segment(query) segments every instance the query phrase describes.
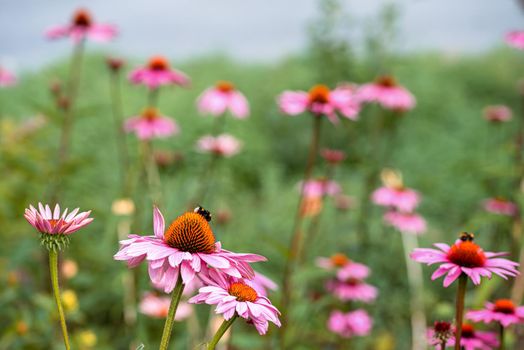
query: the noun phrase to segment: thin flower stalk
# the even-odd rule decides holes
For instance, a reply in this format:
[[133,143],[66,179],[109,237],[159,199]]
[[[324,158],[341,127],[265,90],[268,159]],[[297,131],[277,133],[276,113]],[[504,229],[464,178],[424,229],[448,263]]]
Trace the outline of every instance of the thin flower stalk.
[[161,206],[163,202],[162,187],[160,176],[157,165],[154,159],[152,140],[143,140],[141,143],[143,165],[143,169],[146,176],[149,193],[152,201],[156,206]]
[[175,319],[174,321],[177,308],[184,288],[184,284],[182,280],[181,274],[180,273],[177,281],[176,285],[172,293],[172,297],[167,317],[165,322],[160,344],[160,350],[167,350],[169,345],[170,338]]
[[456,299],[455,322],[456,331],[455,338],[455,350],[461,350],[461,340],[464,309],[465,295],[468,276],[465,274],[463,272],[459,278],[459,281],[457,289]]
[[64,310],[62,304],[60,291],[58,279],[58,252],[55,250],[49,250],[49,262],[51,281],[54,296],[59,316],[60,324],[66,350],[70,350],[70,344],[65,316]]
[[228,320],[224,320],[211,341],[207,346],[207,350],[214,350],[216,347],[218,343],[227,330],[231,327],[234,322],[238,317],[238,315],[236,314]]
[[499,350],[504,350],[505,348],[504,339],[505,333],[505,329],[503,325],[499,323],[498,328],[499,326],[499,340],[500,344],[499,346]]

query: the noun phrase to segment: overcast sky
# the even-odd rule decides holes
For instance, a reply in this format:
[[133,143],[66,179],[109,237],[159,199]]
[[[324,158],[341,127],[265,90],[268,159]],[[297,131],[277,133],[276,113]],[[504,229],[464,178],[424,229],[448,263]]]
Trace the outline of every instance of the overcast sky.
[[[44,1],[40,0],[0,0],[0,63],[17,69],[41,66],[69,52],[70,43],[65,41],[48,43],[43,38],[42,32],[51,25],[68,22],[72,12],[79,7],[88,7],[98,21],[118,24],[121,34],[116,42],[95,46],[124,54],[139,57],[160,53],[176,58],[186,58],[211,52],[224,53],[240,60],[274,60],[303,49],[307,41],[305,28],[315,16],[318,0],[87,0],[83,1],[69,0]],[[400,21],[399,50],[433,49],[455,53],[474,52],[500,45],[504,33],[511,29],[524,28],[524,16],[515,0],[397,0],[401,16]],[[362,28],[365,23],[376,16],[380,8],[390,0],[345,0],[346,11],[351,15],[356,27]]]

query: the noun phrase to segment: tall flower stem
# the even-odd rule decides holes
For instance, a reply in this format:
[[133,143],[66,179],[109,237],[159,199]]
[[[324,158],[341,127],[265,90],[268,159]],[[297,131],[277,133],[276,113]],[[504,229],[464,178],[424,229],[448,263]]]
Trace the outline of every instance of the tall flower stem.
[[122,192],[126,192],[125,188],[127,184],[126,177],[127,179],[127,173],[129,166],[129,159],[126,138],[123,127],[123,118],[122,99],[120,79],[120,75],[118,70],[111,70],[110,75],[110,84],[112,107],[115,131],[115,140],[117,144],[121,175],[120,173]]
[[441,350],[445,350],[446,346],[446,341],[442,341],[440,344],[440,348]]
[[171,301],[164,327],[163,331],[160,345],[159,350],[167,350],[168,348],[170,338],[174,322],[174,319],[179,302],[184,288],[184,286],[181,275],[180,271],[178,278],[175,288],[172,293]]
[[456,309],[455,322],[456,328],[455,341],[455,345],[454,350],[461,350],[461,341],[463,318],[464,310],[464,306],[466,287],[468,277],[463,272],[459,278],[456,299]]
[[156,108],[158,103],[159,89],[160,88],[154,88],[149,90],[148,97],[147,101],[148,107]]
[[57,251],[53,250],[49,250],[49,261],[51,281],[54,296],[57,306],[60,322],[63,337],[66,350],[70,350],[70,345],[67,328],[64,311],[63,309],[60,292],[58,278],[58,255]]
[[207,350],[214,350],[216,346],[222,337],[229,328],[234,322],[237,318],[239,316],[235,313],[234,317],[233,315],[229,320],[224,320],[211,341],[207,346]]
[[499,342],[500,340],[499,350],[503,350],[505,349],[504,340],[504,327],[503,325],[499,323]]
[[147,180],[148,187],[152,202],[157,206],[161,206],[163,201],[162,186],[160,176],[157,165],[154,159],[153,148],[152,144],[150,140],[146,140],[142,142],[142,150],[143,164]]
[[301,227],[303,219],[303,215],[301,215],[301,209],[304,197],[304,190],[306,183],[311,177],[315,162],[318,153],[322,116],[313,115],[313,122],[312,135],[305,169],[297,208],[293,227],[293,231],[289,245],[288,252],[284,269],[283,280],[282,286],[283,286],[281,307],[282,315],[282,326],[280,330],[280,334],[281,348],[284,349],[285,337],[287,329],[288,313],[287,311],[291,296],[292,288],[291,276],[296,262],[298,250],[301,244],[303,234]]

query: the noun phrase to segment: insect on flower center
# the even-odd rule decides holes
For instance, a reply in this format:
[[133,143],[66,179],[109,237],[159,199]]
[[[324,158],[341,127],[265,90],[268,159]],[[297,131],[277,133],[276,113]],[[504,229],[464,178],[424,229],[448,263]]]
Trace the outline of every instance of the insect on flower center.
[[216,85],[216,89],[222,92],[227,93],[232,91],[235,90],[235,86],[231,82],[225,81],[218,81]]
[[506,314],[514,314],[515,312],[515,306],[513,302],[511,300],[507,299],[500,299],[495,302],[494,309],[494,311]]
[[146,107],[142,113],[142,117],[150,121],[151,121],[157,118],[159,114],[156,108],[148,107],[147,109]]
[[168,60],[164,57],[160,56],[154,56],[149,60],[148,67],[152,70],[157,71],[161,71],[168,70],[169,66]]
[[90,13],[87,10],[83,9],[79,9],[81,10],[77,10],[73,17],[73,23],[75,26],[82,27],[88,27],[91,25],[92,21]]
[[480,267],[484,266],[486,261],[486,257],[483,251],[479,246],[474,243],[470,241],[462,241],[452,246],[447,255],[447,258],[452,262],[460,266],[469,268]]
[[337,253],[337,254],[332,255],[330,259],[332,264],[337,267],[341,267],[345,265],[350,262],[350,260],[346,255],[341,253]]
[[397,85],[396,81],[394,77],[389,75],[383,75],[385,76],[381,76],[376,79],[376,83],[381,86],[386,87],[393,87]]
[[244,302],[248,301],[250,302],[254,302],[258,299],[258,295],[256,291],[251,287],[244,283],[240,282],[236,282],[231,284],[228,290],[229,294],[236,297],[238,301]]
[[467,338],[473,338],[475,334],[474,328],[472,325],[468,324],[463,324],[462,327],[462,337]]
[[310,104],[315,103],[322,103],[324,104],[329,102],[329,98],[330,92],[329,88],[325,85],[320,84],[312,87],[309,91],[309,100]]
[[164,239],[167,244],[182,251],[193,253],[213,253],[215,250],[215,238],[207,219],[210,215],[209,213],[201,208],[197,208],[203,211],[188,212],[176,218],[169,226],[164,235]]

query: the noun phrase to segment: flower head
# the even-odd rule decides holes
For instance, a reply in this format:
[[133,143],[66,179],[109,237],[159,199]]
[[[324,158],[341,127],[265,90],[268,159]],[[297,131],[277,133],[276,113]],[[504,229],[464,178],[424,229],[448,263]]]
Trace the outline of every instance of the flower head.
[[228,134],[222,134],[218,136],[207,135],[200,138],[197,143],[197,147],[201,152],[205,152],[214,154],[220,156],[226,157],[230,157],[236,154],[240,151],[242,147],[242,143],[237,139],[233,136]]
[[[166,318],[167,316],[171,301],[171,297],[159,296],[153,293],[149,292],[144,295],[141,300],[138,306],[139,311],[144,314],[151,317],[156,318]],[[176,311],[175,318],[173,318],[177,321],[181,321],[185,319],[191,315],[193,311],[192,306],[185,302],[180,302]]]
[[344,313],[338,310],[331,312],[327,324],[328,329],[332,332],[337,334],[344,338],[348,338],[356,336],[365,336],[369,334],[371,330],[373,321],[365,310],[360,309],[352,312]]
[[49,39],[58,39],[68,37],[74,41],[79,42],[85,39],[89,39],[102,42],[108,41],[114,38],[117,34],[117,30],[115,26],[106,24],[95,23],[90,13],[85,9],[78,9],[74,14],[70,23],[65,25],[61,25],[53,27],[46,31],[46,37]]
[[515,216],[518,211],[518,206],[513,202],[506,199],[502,197],[496,197],[494,198],[490,198],[483,201],[483,207],[485,211],[495,214],[507,216]]
[[[460,342],[461,347],[465,350],[490,350],[499,346],[498,338],[496,333],[492,332],[479,331],[474,328],[472,324],[464,323],[462,326],[462,334]],[[446,345],[453,347],[455,344],[455,338],[451,337]]]
[[524,31],[520,30],[516,30],[506,34],[505,39],[506,43],[511,46],[520,50],[524,50]]
[[336,271],[338,279],[342,280],[353,279],[362,280],[368,277],[370,273],[369,269],[366,265],[352,261],[345,254],[341,253],[337,253],[328,258],[324,257],[318,257],[316,260],[316,265],[320,267],[329,271]]
[[228,320],[236,314],[253,324],[261,336],[267,332],[269,321],[280,327],[280,322],[278,317],[280,313],[271,303],[266,297],[261,295],[243,279],[229,276],[211,268],[206,275],[201,276],[205,286],[199,289],[199,293],[195,296],[189,299],[189,303],[217,305],[215,312],[222,314],[225,320]]
[[15,75],[13,73],[2,67],[0,67],[0,87],[7,87],[15,85],[17,83],[17,79]]
[[155,89],[164,85],[172,85],[187,86],[191,80],[183,73],[175,69],[171,68],[167,59],[161,56],[155,56],[151,58],[146,66],[135,69],[129,76],[130,81],[135,84],[143,84],[151,89]]
[[475,322],[482,322],[486,323],[497,322],[501,324],[502,326],[507,327],[513,324],[520,324],[524,323],[524,306],[516,306],[510,299],[498,299],[493,303],[487,302],[485,308],[481,310],[470,311],[466,313],[466,318]]
[[498,275],[505,279],[509,277],[513,277],[519,274],[516,268],[519,264],[515,262],[500,257],[508,254],[505,253],[484,252],[481,247],[473,242],[473,235],[469,233],[463,233],[460,238],[451,246],[444,243],[438,243],[434,244],[438,249],[417,248],[409,255],[413,260],[430,265],[437,263],[441,264],[439,268],[432,274],[432,281],[444,275],[448,275],[444,278],[443,286],[447,287],[457,279],[462,274],[469,276],[474,284],[478,285],[481,281],[481,277],[486,277],[491,278],[493,273]]
[[349,278],[342,280],[336,278],[328,281],[326,285],[326,289],[339,299],[342,301],[358,301],[366,303],[370,303],[374,301],[377,297],[378,293],[377,289],[373,286],[366,283],[363,280],[355,278]]
[[197,99],[197,106],[200,113],[215,116],[223,115],[228,109],[235,118],[242,119],[248,117],[249,113],[249,103],[243,94],[235,88],[235,87],[232,83],[225,81],[219,81],[216,85],[205,90]]
[[384,214],[384,221],[389,225],[393,227],[399,231],[403,233],[408,233],[418,235],[422,234],[426,232],[427,226],[425,219],[420,215],[416,213],[409,213],[390,210]]
[[346,157],[346,155],[344,151],[333,149],[329,149],[325,148],[320,151],[321,158],[322,157],[327,162],[332,165],[336,165],[342,162]]
[[329,180],[326,178],[317,178],[319,179],[314,179],[306,181],[303,185],[303,193],[304,197],[310,198],[314,198],[323,197],[328,195],[332,197],[341,192],[341,186],[337,182],[333,180]]
[[499,123],[502,122],[509,122],[512,118],[512,112],[510,108],[504,105],[494,105],[492,106],[488,106],[484,108],[483,113],[485,119],[491,122]]
[[358,96],[361,101],[366,102],[376,102],[386,109],[398,112],[404,112],[413,109],[416,103],[414,96],[406,89],[402,86],[398,85],[395,79],[390,76],[380,76],[375,82],[362,85],[358,91]]
[[106,60],[106,64],[110,71],[115,72],[116,72],[120,71],[125,64],[125,62],[123,59],[115,57],[108,57]]
[[454,337],[454,331],[451,323],[444,321],[435,321],[433,328],[429,329],[427,334],[428,336],[428,340],[430,345],[434,345],[436,346],[442,344],[442,343],[447,344],[449,340]]
[[254,276],[254,272],[249,263],[267,260],[263,257],[255,254],[243,254],[235,253],[222,249],[220,242],[216,242],[214,235],[208,221],[211,219],[209,212],[198,206],[194,212],[186,212],[178,217],[165,229],[165,222],[162,213],[155,206],[153,216],[153,224],[154,236],[129,235],[129,239],[121,241],[121,249],[115,255],[113,259],[127,261],[129,267],[135,267],[146,259],[149,267],[149,274],[153,284],[163,286],[164,292],[169,293],[174,289],[179,273],[185,285],[191,282],[196,276],[206,272],[210,268],[215,268],[226,274],[239,278],[245,277],[251,280]]
[[403,182],[401,173],[392,169],[384,169],[381,173],[381,178],[384,185],[376,190],[372,194],[371,199],[376,205],[390,207],[403,212],[411,212],[419,205],[420,199],[420,194],[415,190],[405,187]]
[[168,117],[160,114],[156,108],[146,108],[141,115],[132,117],[125,121],[124,128],[127,132],[134,132],[139,139],[144,140],[148,140],[154,138],[165,138],[178,133],[179,132],[179,128],[175,121]]

